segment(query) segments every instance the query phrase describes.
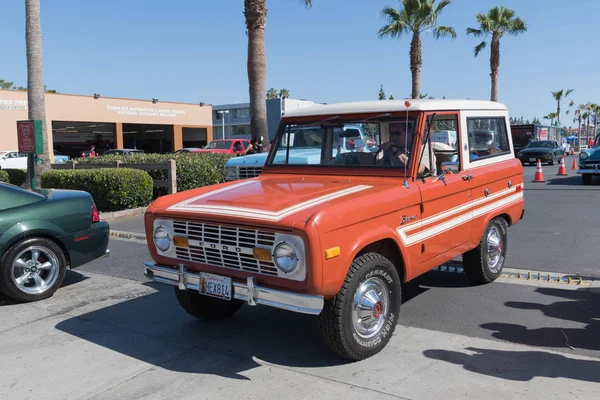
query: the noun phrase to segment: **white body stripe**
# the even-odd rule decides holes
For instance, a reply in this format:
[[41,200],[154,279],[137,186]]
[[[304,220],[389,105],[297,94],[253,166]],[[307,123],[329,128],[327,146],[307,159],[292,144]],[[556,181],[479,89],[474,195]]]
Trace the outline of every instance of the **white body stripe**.
[[[431,227],[412,235],[407,235],[408,231],[417,228],[416,226],[408,226],[398,227],[396,231],[401,240],[406,246],[410,246],[432,237],[438,235],[458,226],[468,222],[497,209],[502,208],[519,201],[523,198],[523,192],[519,192],[491,203],[482,207],[476,208],[477,205],[481,204],[483,199],[479,199],[460,207],[464,210],[472,207],[476,207],[464,214],[440,224]],[[446,214],[446,212],[431,217],[436,217],[437,221],[439,215]],[[506,193],[506,191],[497,193],[497,195]]]
[[[278,211],[269,211],[252,208],[212,205],[189,205],[189,203],[204,197],[217,193],[217,191],[205,194],[170,207],[166,210],[173,211],[200,212],[218,215],[234,216],[253,219],[276,222],[289,216],[317,205],[342,197],[368,189],[373,187],[366,185],[359,185],[353,187],[318,197],[286,208]],[[233,187],[229,187],[219,190],[222,192]],[[235,188],[242,185],[234,185]]]

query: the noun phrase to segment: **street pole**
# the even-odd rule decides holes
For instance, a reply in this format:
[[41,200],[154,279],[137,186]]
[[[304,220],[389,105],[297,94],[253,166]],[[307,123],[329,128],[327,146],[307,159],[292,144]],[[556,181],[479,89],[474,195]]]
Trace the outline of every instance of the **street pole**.
[[222,113],[222,139],[225,139],[225,123],[224,116]]

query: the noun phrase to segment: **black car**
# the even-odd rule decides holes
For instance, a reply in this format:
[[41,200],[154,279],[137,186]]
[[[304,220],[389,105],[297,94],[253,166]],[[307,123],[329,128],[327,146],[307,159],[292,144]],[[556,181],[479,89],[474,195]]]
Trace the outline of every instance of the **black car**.
[[144,150],[132,149],[112,149],[107,151],[102,155],[125,155],[136,154],[140,154],[144,153]]
[[549,140],[535,140],[528,143],[528,145],[520,151],[517,156],[520,161],[524,164],[536,164],[538,159],[543,163],[548,163],[549,165],[553,165],[561,160],[560,159],[564,154],[564,148],[555,141]]

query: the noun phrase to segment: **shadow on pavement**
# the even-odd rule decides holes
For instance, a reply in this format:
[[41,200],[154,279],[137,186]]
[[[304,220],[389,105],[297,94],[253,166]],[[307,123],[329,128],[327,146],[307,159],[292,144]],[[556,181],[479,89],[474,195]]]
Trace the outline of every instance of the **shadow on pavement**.
[[593,289],[572,291],[548,288],[537,288],[536,292],[546,295],[566,299],[566,301],[559,301],[549,304],[542,304],[522,302],[508,302],[504,304],[508,307],[523,310],[538,310],[546,316],[562,321],[570,321],[585,325],[581,328],[572,328],[546,327],[533,329],[520,325],[501,323],[492,323],[480,325],[482,328],[495,331],[492,336],[498,339],[511,342],[534,346],[556,348],[571,348],[596,351],[600,351],[600,293]]
[[198,374],[212,374],[237,379],[248,379],[239,373],[260,366],[254,359],[255,357],[270,363],[298,367],[319,367],[345,364],[346,361],[333,355],[323,344],[316,325],[317,317],[264,307],[251,307],[245,304],[235,316],[226,320],[211,322],[202,321],[185,313],[176,300],[172,287],[148,283],[142,284],[159,290],[157,292],[125,301],[73,317],[58,323],[56,329],[97,345],[136,359],[168,370]]
[[524,382],[529,381],[536,377],[561,378],[598,383],[600,383],[600,361],[595,361],[575,359],[562,355],[554,354],[542,351],[509,351],[474,348],[469,347],[464,350],[475,353],[473,354],[443,350],[424,350],[424,355],[429,358],[443,361],[458,365],[462,365],[465,370],[507,380]]
[[[64,279],[63,283],[59,289],[75,284],[79,283],[85,280],[89,279],[89,278],[79,273],[72,270],[66,270]],[[16,301],[8,297],[4,294],[0,292],[0,306],[5,306],[21,304],[21,302]]]

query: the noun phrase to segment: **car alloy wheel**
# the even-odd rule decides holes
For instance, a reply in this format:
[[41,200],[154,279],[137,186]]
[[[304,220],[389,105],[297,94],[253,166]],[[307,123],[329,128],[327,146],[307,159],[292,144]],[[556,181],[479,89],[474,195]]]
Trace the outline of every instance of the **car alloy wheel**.
[[60,267],[57,255],[51,250],[43,246],[36,245],[27,248],[19,253],[12,264],[11,271],[11,277],[19,290],[27,294],[42,294],[54,285],[59,276],[59,271]]
[[357,289],[352,306],[352,319],[354,330],[361,338],[368,339],[378,334],[382,328],[386,319],[389,308],[389,297],[386,285],[380,277],[370,277]]

